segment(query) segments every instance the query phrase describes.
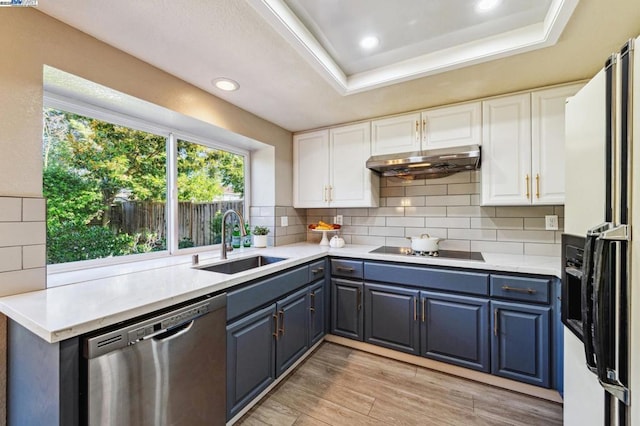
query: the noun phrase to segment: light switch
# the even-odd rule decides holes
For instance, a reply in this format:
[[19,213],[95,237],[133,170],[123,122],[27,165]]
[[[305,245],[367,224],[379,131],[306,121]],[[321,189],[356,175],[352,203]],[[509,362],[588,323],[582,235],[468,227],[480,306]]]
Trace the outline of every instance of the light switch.
[[282,216],[281,219],[281,226],[283,227],[287,227],[288,225],[288,216]]

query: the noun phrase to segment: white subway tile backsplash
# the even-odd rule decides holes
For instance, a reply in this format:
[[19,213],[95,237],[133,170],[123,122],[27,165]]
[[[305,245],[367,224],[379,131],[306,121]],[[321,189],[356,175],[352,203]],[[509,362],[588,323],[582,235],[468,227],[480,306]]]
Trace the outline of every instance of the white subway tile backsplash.
[[508,242],[498,241],[494,242],[488,241],[471,241],[471,251],[489,252],[496,253],[517,254],[519,255],[524,254],[524,243],[518,242]]
[[462,184],[451,184],[447,185],[447,194],[451,195],[466,194],[479,194],[480,190],[480,185],[477,183],[466,183]]
[[40,268],[46,266],[46,247],[45,243],[40,245],[30,245],[22,247],[23,267],[25,269]]
[[14,247],[6,247],[0,248],[0,273],[3,272],[21,270],[22,268],[22,247],[18,246]]
[[24,198],[22,204],[22,221],[28,222],[41,221],[46,221],[46,201],[42,198]]
[[20,222],[22,219],[22,199],[14,197],[0,197],[0,222]]
[[494,218],[496,217],[483,218],[471,217],[471,228],[490,229],[523,229],[523,218]]
[[561,217],[564,217],[564,206],[562,205],[558,205],[560,206],[554,206],[554,214],[555,214]]
[[436,206],[434,207],[405,207],[405,216],[413,216],[434,217],[447,216],[447,206]]
[[431,206],[466,206],[470,205],[470,195],[445,195],[441,196],[426,196],[426,205]]
[[481,182],[481,174],[480,170],[470,171],[470,181],[473,182]]
[[411,244],[409,240],[405,238],[389,237],[388,236],[385,240],[385,245],[389,246],[400,247],[410,247]]
[[272,217],[275,216],[275,209],[276,208],[268,206],[270,207],[260,207],[259,214],[259,216],[267,217],[272,216]]
[[381,236],[356,235],[355,235],[352,235],[351,240],[352,244],[375,245],[380,246],[385,245],[385,237]]
[[350,216],[368,216],[368,211],[370,211],[366,208],[349,208],[347,209],[343,208],[339,208],[336,212],[337,215]]
[[[385,226],[386,222],[386,218],[381,216],[369,216],[361,217],[359,216],[349,217],[351,223],[349,224],[356,226]],[[343,220],[347,218],[343,217]]]
[[496,217],[542,217],[553,214],[554,206],[525,206],[521,207],[496,207]]
[[442,250],[471,251],[470,245],[470,241],[466,240],[447,240],[449,239],[439,242],[439,248]]
[[426,179],[425,182],[426,185],[435,185],[448,184],[463,183],[467,183],[471,182],[471,176],[470,172],[462,172],[456,173],[445,177],[434,179]]
[[390,197],[386,198],[386,205],[390,207],[399,206],[403,207],[412,206],[425,206],[425,196],[416,196],[414,197]]
[[426,234],[432,237],[436,237],[446,239],[448,235],[447,228],[405,228],[405,237],[417,237]]
[[417,186],[409,187],[405,188],[405,196],[423,196],[430,195],[428,196],[443,195],[447,195],[447,185],[430,185],[426,186]]
[[449,228],[448,231],[448,238],[456,240],[467,240],[490,241],[497,241],[497,234],[496,230],[476,229],[461,229]]
[[46,226],[45,222],[2,222],[0,225],[0,247],[16,246],[40,244],[46,244]]
[[426,226],[434,228],[470,228],[470,218],[466,217],[450,217],[440,218],[442,217],[435,218],[426,218]]
[[386,227],[425,227],[425,218],[421,217],[389,217],[386,221]]
[[471,194],[470,197],[470,204],[474,206],[479,206],[481,203],[479,194]]
[[341,228],[341,232],[346,234],[359,235],[368,235],[369,233],[369,228],[365,226],[356,226],[350,225],[352,226],[344,226]]
[[551,244],[555,243],[555,236],[553,231],[537,231],[515,230],[497,230],[497,237],[499,241],[512,241],[540,243],[546,243]]
[[404,216],[404,207],[382,207],[378,208],[369,208],[369,216],[382,216],[386,217],[391,216]]
[[10,295],[44,289],[46,286],[46,268],[35,268],[16,271],[4,272],[0,273],[0,297]]
[[496,216],[495,211],[495,207],[466,206],[465,206],[447,206],[447,216],[454,217],[452,216],[475,217],[492,217]]
[[404,237],[404,228],[396,227],[369,227],[368,232],[369,235],[374,236],[397,237]]
[[401,197],[405,196],[405,187],[385,187],[380,189],[380,196],[383,197]]
[[417,186],[421,186],[425,185],[425,179],[410,180],[394,177],[390,177],[388,178],[382,178],[381,181],[386,181],[386,187],[395,187],[400,186],[404,187]]
[[524,218],[524,229],[527,230],[545,230],[545,218],[543,217],[541,218]]

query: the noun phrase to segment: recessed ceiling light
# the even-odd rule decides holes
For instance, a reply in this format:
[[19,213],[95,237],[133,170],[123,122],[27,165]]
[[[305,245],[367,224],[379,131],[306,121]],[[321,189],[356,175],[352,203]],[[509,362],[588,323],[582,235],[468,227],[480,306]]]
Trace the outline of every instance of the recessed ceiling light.
[[501,1],[502,0],[479,0],[476,5],[476,11],[480,13],[487,12],[493,9],[499,5]]
[[225,78],[219,78],[212,80],[212,82],[218,89],[225,91],[234,91],[239,89],[239,83],[231,79]]
[[373,36],[368,36],[363,38],[362,38],[359,43],[362,48],[366,49],[370,49],[374,48],[379,45],[379,40],[377,37]]

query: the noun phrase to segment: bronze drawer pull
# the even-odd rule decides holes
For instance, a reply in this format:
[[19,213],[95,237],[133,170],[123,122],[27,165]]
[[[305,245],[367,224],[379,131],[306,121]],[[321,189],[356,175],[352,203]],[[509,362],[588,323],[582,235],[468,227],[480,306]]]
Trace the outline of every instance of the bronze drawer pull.
[[498,336],[498,308],[494,309],[494,335],[497,336]]
[[505,285],[500,288],[505,291],[512,291],[516,292],[529,294],[531,295],[537,293],[537,290],[529,288],[522,288],[512,287]]
[[417,306],[418,300],[417,302],[417,297],[412,298],[414,299],[414,321],[417,321]]
[[281,319],[281,326],[279,330],[280,331],[282,336],[284,336],[285,332],[284,315],[284,311],[282,310],[281,309],[278,313]]
[[324,271],[324,268],[322,267],[318,267],[320,268],[313,269],[310,271],[314,274],[320,273]]
[[310,293],[311,303],[310,312],[315,312],[315,292]]
[[356,270],[352,267],[340,266],[338,266],[335,268],[339,271],[348,272],[353,272]]
[[422,298],[422,322],[425,322],[426,314],[426,297],[424,298]]
[[362,296],[362,292],[360,288],[357,288],[357,302],[356,300],[357,306],[357,311],[360,311],[362,307],[362,301],[361,303]]
[[272,334],[278,341],[278,316],[277,314],[273,314],[274,324],[274,333]]

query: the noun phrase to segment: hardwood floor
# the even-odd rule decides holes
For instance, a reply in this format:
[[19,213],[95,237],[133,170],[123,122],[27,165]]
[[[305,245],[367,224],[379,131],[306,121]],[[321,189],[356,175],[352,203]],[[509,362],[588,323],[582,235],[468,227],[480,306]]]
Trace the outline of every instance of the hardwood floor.
[[244,426],[257,425],[297,426],[360,425],[562,425],[562,405],[479,383],[334,344],[325,342],[286,379],[235,424]]

